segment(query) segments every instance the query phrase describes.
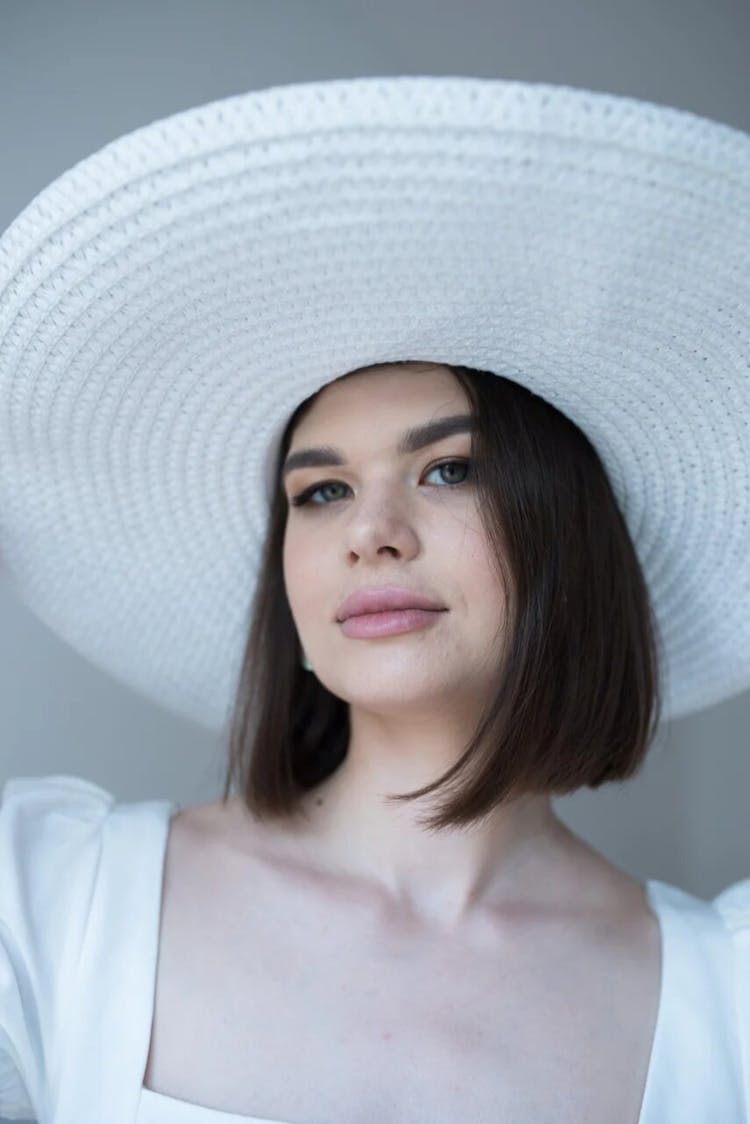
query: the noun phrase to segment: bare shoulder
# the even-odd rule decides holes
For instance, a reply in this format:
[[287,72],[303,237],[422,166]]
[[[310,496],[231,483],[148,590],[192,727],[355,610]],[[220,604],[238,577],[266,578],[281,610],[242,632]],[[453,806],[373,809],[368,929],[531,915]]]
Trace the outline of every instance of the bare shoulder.
[[285,825],[278,826],[270,822],[261,822],[253,816],[239,797],[232,797],[225,802],[220,800],[183,808],[172,818],[172,830],[179,841],[180,845],[215,846],[250,849],[282,839],[288,832]]
[[237,876],[246,884],[249,871],[255,866],[267,868],[275,866],[275,858],[292,853],[295,833],[284,824],[257,820],[238,797],[233,797],[226,802],[218,801],[182,808],[172,819],[167,847],[166,870],[173,884],[179,879],[181,885],[192,890],[205,889],[208,879],[217,890]]
[[181,881],[189,882],[198,875],[200,870],[212,852],[223,844],[227,845],[232,837],[231,826],[237,818],[235,806],[218,801],[181,808],[171,819],[165,859],[165,877],[168,883],[174,881],[179,873]]

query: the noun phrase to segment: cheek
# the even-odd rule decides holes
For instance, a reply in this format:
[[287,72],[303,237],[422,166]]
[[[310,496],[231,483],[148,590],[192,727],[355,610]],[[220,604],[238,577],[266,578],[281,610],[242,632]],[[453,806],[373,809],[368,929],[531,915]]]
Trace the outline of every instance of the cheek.
[[312,536],[306,535],[301,527],[287,525],[283,544],[282,559],[284,580],[288,599],[293,612],[304,611],[306,605],[314,604],[324,585],[327,566],[321,556],[320,544],[313,541]]
[[301,557],[300,552],[295,542],[295,535],[286,526],[282,550],[282,564],[284,583],[290,605],[294,611],[297,598],[297,589],[300,579],[300,565]]
[[468,510],[463,516],[438,521],[434,527],[433,548],[443,556],[452,560],[452,566],[456,568],[456,573],[465,575],[466,579],[483,581],[492,568],[492,550],[487,540],[486,532],[475,510]]
[[492,621],[494,625],[498,616],[505,615],[505,595],[503,581],[498,569],[494,546],[490,541],[477,515],[467,520],[465,528],[457,539],[453,567],[460,579],[475,610],[485,614],[488,624]]

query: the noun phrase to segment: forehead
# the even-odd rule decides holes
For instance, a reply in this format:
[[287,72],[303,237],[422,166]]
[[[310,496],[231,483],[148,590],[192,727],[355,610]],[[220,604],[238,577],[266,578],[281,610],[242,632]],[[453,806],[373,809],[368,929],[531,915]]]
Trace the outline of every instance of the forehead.
[[377,416],[377,427],[402,430],[412,423],[445,413],[468,412],[469,400],[459,381],[447,367],[438,364],[422,365],[406,368],[385,365],[344,377],[329,384],[322,389],[295,429],[292,445],[332,429],[357,427],[373,430]]

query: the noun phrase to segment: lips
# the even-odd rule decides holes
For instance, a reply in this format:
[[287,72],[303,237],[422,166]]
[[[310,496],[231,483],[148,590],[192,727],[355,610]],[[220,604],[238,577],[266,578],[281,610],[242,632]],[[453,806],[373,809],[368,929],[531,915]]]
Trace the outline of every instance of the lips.
[[357,591],[345,599],[337,610],[336,619],[340,623],[350,617],[402,609],[419,609],[437,611],[444,611],[446,607],[433,599],[416,591],[401,587],[388,586],[365,588]]

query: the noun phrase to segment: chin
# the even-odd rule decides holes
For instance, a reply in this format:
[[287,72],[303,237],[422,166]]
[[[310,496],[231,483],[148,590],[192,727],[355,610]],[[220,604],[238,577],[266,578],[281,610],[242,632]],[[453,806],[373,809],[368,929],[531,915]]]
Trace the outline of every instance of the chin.
[[413,709],[419,708],[420,700],[435,710],[436,702],[444,698],[451,685],[444,680],[428,679],[396,669],[390,674],[381,674],[373,673],[358,679],[351,677],[347,681],[333,684],[321,681],[334,694],[351,704],[364,707],[379,706],[391,709],[398,707]]

